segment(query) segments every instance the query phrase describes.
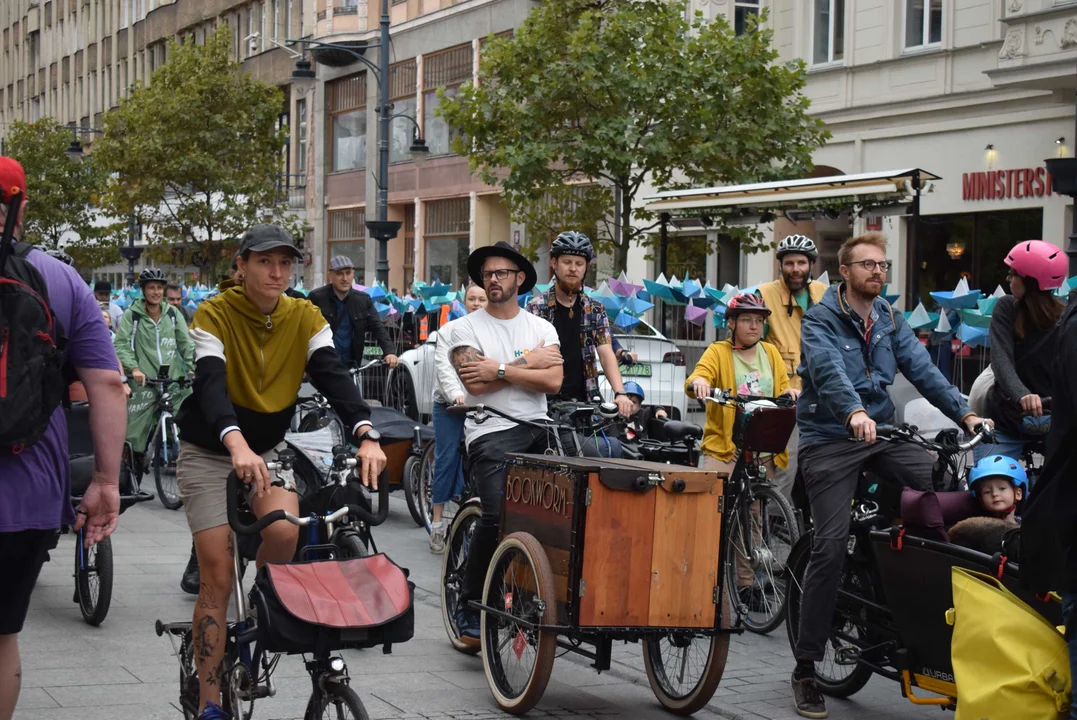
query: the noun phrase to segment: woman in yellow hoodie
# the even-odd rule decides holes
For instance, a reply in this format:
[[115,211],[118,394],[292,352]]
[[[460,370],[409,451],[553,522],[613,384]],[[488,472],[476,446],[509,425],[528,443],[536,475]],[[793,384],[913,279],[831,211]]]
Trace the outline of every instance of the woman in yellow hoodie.
[[[729,302],[726,318],[733,335],[730,339],[713,343],[707,349],[686,381],[685,390],[690,397],[707,397],[715,388],[738,394],[771,397],[787,395],[795,398],[799,391],[790,387],[784,360],[775,346],[760,340],[770,311],[755,294],[739,294]],[[735,407],[708,402],[700,466],[705,469],[732,472],[735,447],[732,441]],[[738,555],[737,562],[739,590],[742,602],[753,608],[751,595],[753,579],[750,565]],[[785,469],[787,463],[787,452],[767,458],[768,476],[773,476],[775,466]],[[758,512],[758,500],[752,511]]]

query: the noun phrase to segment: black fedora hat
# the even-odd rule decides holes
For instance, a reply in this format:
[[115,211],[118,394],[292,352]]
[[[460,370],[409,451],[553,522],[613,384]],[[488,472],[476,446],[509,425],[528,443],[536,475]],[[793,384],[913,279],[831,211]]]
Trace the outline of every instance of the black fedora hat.
[[525,279],[518,289],[518,294],[523,295],[530,291],[537,282],[537,273],[532,263],[523,255],[517,251],[508,242],[500,241],[493,245],[478,248],[469,255],[467,265],[468,273],[473,282],[480,287],[485,287],[481,274],[484,261],[491,257],[502,257],[513,261],[521,272],[525,273]]

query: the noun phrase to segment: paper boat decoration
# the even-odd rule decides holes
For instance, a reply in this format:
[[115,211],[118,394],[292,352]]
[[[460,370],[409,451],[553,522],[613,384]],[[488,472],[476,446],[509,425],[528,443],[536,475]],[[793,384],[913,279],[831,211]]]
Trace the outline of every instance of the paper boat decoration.
[[928,312],[921,301],[912,312],[906,313],[906,320],[913,329],[923,329],[934,326],[939,321],[939,314]]
[[630,297],[634,295],[639,291],[643,289],[643,285],[638,285],[628,282],[625,271],[622,271],[618,279],[609,279],[609,288],[616,294],[623,297]]
[[968,325],[980,328],[989,328],[991,323],[991,316],[983,314],[981,310],[962,310],[960,313],[963,325]]
[[982,346],[989,347],[989,331],[985,328],[963,323],[957,330],[956,335],[964,344],[973,347]]
[[967,290],[967,285],[963,292],[958,293],[964,280],[962,280],[954,291],[937,291],[929,293],[941,307],[948,309],[971,309],[977,307],[977,302],[981,296],[980,290]]
[[640,323],[640,319],[632,316],[622,311],[614,319],[613,324],[615,327],[626,331],[630,330]]
[[992,313],[994,308],[1000,298],[993,295],[988,297],[979,299],[977,302],[977,306],[980,313],[985,316],[990,316]]
[[816,279],[820,282],[826,285],[832,284],[829,278],[828,272],[824,270],[824,272]]
[[685,309],[684,317],[686,321],[694,324],[701,327],[707,315],[707,310],[693,305],[688,305]]

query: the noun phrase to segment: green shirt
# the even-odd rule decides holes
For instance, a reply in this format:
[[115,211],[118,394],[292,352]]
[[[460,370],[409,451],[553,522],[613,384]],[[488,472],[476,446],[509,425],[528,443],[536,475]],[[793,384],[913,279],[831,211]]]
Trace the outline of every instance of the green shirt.
[[768,397],[774,397],[774,383],[773,372],[767,355],[757,343],[755,347],[755,356],[750,360],[742,359],[742,353],[738,351],[733,351],[733,364],[736,381],[737,393],[743,395],[750,395]]
[[805,313],[806,311],[807,313],[810,296],[806,286],[801,292],[792,294],[792,297]]

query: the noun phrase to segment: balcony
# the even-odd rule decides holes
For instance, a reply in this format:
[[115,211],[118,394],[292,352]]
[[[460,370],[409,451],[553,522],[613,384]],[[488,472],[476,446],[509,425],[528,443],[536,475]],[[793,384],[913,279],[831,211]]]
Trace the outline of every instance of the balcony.
[[277,190],[278,200],[286,204],[289,209],[296,211],[305,211],[307,204],[307,185],[306,174],[282,174],[278,180]]

